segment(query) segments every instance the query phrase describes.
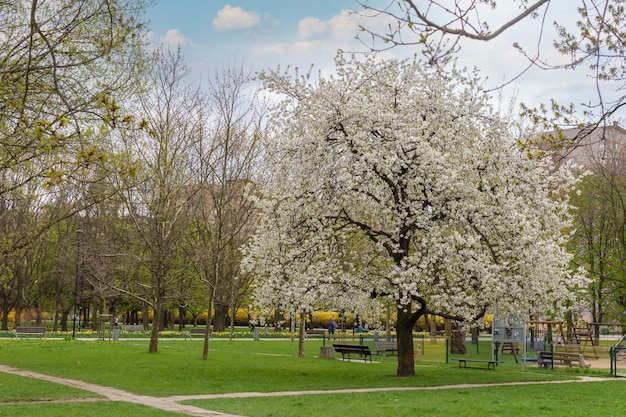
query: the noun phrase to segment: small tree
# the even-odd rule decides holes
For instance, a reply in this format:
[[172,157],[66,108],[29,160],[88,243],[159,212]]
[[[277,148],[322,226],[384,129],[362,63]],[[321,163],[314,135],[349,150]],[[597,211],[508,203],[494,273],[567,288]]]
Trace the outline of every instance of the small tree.
[[202,122],[201,114],[202,102],[198,89],[187,83],[189,70],[179,51],[159,50],[157,62],[151,74],[152,90],[139,94],[137,114],[141,114],[140,129],[124,131],[121,139],[125,147],[120,154],[121,164],[120,175],[114,178],[127,214],[131,219],[133,235],[142,244],[132,255],[138,257],[141,264],[141,272],[128,278],[133,280],[142,276],[148,278],[140,284],[149,292],[144,296],[138,292],[125,291],[151,305],[154,315],[149,351],[157,353],[159,334],[168,302],[177,298],[187,265],[182,256],[182,242],[189,222],[188,207],[193,194],[190,153],[192,143],[200,139]]

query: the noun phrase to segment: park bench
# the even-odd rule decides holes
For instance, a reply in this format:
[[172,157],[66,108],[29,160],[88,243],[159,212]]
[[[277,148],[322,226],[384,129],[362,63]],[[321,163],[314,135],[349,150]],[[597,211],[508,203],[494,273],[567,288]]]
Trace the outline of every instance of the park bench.
[[186,332],[185,337],[185,339],[189,338],[190,339],[194,337],[195,336],[199,336],[204,337],[205,333],[205,329],[203,328],[191,328],[190,330]]
[[324,337],[326,333],[326,330],[324,329],[307,329],[305,333],[306,338],[307,337],[312,336],[319,336]]
[[43,337],[45,340],[46,336],[47,328],[45,327],[17,326],[15,330],[15,334],[16,340],[20,336],[31,336],[31,335]]
[[144,326],[142,325],[137,325],[123,324],[122,327],[122,331],[127,332],[133,332],[144,331]]
[[487,369],[494,369],[495,371],[495,368],[500,362],[496,360],[480,359],[455,358],[453,359],[459,361],[459,367],[467,368],[467,363],[486,363],[487,365]]
[[352,354],[357,354],[361,357],[363,357],[366,363],[368,355],[372,363],[372,354],[368,346],[364,345],[339,344],[333,344],[335,351],[342,354],[342,360],[348,359],[349,362]]
[[553,365],[576,366],[583,368],[590,367],[590,364],[585,364],[584,359],[584,355],[580,353],[557,352],[537,351],[537,362],[539,367],[552,367]]
[[396,342],[388,341],[380,341],[375,343],[376,351],[377,355],[383,355],[387,352],[391,352],[392,354],[397,351],[397,344]]

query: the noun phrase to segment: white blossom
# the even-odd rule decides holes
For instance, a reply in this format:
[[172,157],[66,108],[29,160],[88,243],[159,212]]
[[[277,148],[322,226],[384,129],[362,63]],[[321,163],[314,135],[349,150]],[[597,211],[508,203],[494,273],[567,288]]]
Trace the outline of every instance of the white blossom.
[[378,300],[389,299],[406,314],[419,309],[471,321],[490,311],[521,315],[555,313],[585,281],[582,273],[569,270],[570,255],[564,248],[570,226],[567,193],[575,181],[569,172],[554,168],[547,159],[534,158],[519,148],[525,138],[514,135],[509,120],[500,120],[488,105],[489,98],[476,75],[458,70],[429,70],[418,61],[387,61],[347,59],[338,55],[336,76],[324,78],[273,72],[262,74],[266,87],[285,97],[273,113],[272,124],[274,135],[268,149],[268,178],[263,223],[247,252],[247,265],[257,273],[256,302],[296,311],[315,308],[317,303],[360,310],[372,309],[369,295],[378,294]]

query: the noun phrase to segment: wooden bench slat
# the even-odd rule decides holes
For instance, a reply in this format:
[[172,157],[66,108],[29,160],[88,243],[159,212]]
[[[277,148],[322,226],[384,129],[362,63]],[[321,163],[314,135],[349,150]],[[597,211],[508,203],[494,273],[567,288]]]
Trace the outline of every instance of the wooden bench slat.
[[342,354],[342,360],[345,360],[347,354],[348,360],[350,362],[350,354],[358,354],[359,356],[363,356],[366,362],[368,355],[372,363],[372,354],[368,346],[364,345],[335,344],[333,344],[335,351]]
[[377,354],[380,355],[385,354],[387,350],[393,353],[393,352],[397,352],[397,343],[395,342],[384,341],[382,342],[377,342],[375,343],[376,349]]
[[459,363],[459,367],[462,367],[467,368],[467,362],[474,363],[487,363],[487,369],[494,369],[495,371],[495,368],[498,364],[503,363],[496,360],[473,359],[460,358],[453,358],[453,360],[457,360]]
[[15,330],[15,335],[16,339],[17,339],[19,335],[39,335],[45,338],[46,338],[47,328],[45,327],[23,326],[18,326]]
[[122,331],[129,332],[144,331],[144,326],[142,325],[138,325],[122,324]]
[[547,367],[553,365],[574,366],[578,366],[582,368],[590,367],[590,364],[585,364],[584,359],[584,355],[579,353],[559,352],[553,352],[537,351],[537,362],[539,367]]
[[189,338],[190,339],[194,336],[200,336],[204,337],[205,333],[205,329],[203,328],[192,328],[188,330],[185,335],[185,339]]
[[325,337],[326,335],[326,329],[307,329],[305,332],[305,337],[312,336],[320,336]]

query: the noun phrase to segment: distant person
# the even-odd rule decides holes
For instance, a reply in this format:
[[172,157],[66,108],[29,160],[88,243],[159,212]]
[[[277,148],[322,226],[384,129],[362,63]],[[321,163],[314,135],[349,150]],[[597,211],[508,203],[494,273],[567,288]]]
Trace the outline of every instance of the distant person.
[[357,328],[357,332],[359,333],[363,333],[364,331],[364,329],[362,325],[359,325]]
[[338,327],[337,323],[335,322],[334,318],[331,318],[329,323],[328,330],[329,336],[329,340],[334,335],[335,331]]

